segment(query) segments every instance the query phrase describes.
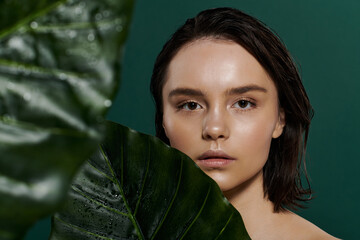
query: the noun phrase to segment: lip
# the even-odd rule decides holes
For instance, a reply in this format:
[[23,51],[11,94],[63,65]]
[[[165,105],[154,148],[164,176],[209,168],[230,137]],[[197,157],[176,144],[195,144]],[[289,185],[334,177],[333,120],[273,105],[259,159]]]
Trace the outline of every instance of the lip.
[[197,164],[200,166],[210,168],[219,168],[224,167],[229,164],[236,160],[236,159],[230,156],[223,151],[221,150],[208,150],[199,156],[198,159]]

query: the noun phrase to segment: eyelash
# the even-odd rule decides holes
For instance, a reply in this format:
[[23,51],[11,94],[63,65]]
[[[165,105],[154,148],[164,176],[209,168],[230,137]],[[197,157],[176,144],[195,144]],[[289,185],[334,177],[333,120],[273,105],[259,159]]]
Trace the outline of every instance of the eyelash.
[[[231,106],[233,106],[237,104],[239,105],[239,107],[236,107],[243,110],[241,111],[246,111],[251,110],[251,109],[256,107],[256,103],[253,101],[245,99],[241,99],[237,101]],[[239,103],[242,102],[246,104],[245,107],[245,108],[240,107],[240,106]]]
[[[241,99],[237,101],[232,105],[233,108],[236,104],[240,107],[234,107],[240,109],[242,110],[240,111],[247,111],[251,110],[251,109],[256,107],[256,103],[254,101],[243,99]],[[179,110],[193,111],[204,108],[200,105],[200,104],[194,101],[187,101],[178,105],[177,108]],[[196,104],[196,108],[195,109],[191,109],[189,108],[189,104],[190,104],[192,103]],[[240,106],[239,104],[241,101],[243,105],[245,102],[245,108]]]
[[[194,101],[188,101],[184,102],[178,105],[177,108],[179,110],[184,110],[182,109],[189,111],[194,111],[198,109],[202,109],[202,106],[196,102]],[[197,106],[195,110],[194,108],[193,110],[188,108],[189,109],[185,109],[185,107],[189,104],[191,103],[195,103]],[[201,108],[197,108],[199,105],[200,107]]]

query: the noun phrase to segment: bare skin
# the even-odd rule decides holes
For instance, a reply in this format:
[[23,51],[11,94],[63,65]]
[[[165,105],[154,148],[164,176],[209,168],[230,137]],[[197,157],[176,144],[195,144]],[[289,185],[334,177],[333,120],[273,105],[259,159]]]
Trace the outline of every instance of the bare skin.
[[228,41],[209,39],[202,39],[191,43],[183,47],[172,60],[169,67],[166,82],[163,88],[163,104],[164,108],[163,123],[166,134],[170,141],[170,145],[185,153],[194,160],[203,171],[217,182],[224,194],[228,199],[242,215],[247,230],[252,239],[336,239],[301,217],[289,211],[275,214],[273,203],[264,197],[262,169],[268,158],[271,140],[280,136],[286,123],[286,119],[278,104],[277,90],[272,80],[254,57],[238,44]]

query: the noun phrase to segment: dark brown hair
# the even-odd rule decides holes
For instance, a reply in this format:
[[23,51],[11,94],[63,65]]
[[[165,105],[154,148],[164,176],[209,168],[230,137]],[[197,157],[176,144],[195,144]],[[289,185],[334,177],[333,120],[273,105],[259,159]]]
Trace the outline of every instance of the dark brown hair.
[[[156,105],[156,111],[155,120],[157,137],[169,144],[169,140],[166,136],[162,125],[163,121],[163,115],[162,90],[164,85],[169,64],[173,58],[182,47],[196,40],[204,38],[213,39],[220,39],[232,41],[240,45],[256,58],[272,79],[277,89],[280,107],[284,110],[286,122],[283,132],[280,137],[272,140],[268,159],[263,169],[264,185],[264,193],[274,204],[274,211],[278,212],[287,208],[295,209],[303,206],[302,202],[309,200],[311,195],[311,190],[307,176],[304,156],[307,142],[309,127],[313,112],[297,69],[291,57],[286,48],[279,39],[267,26],[256,19],[236,9],[228,8],[218,8],[203,11],[193,18],[187,20],[172,36],[164,46],[157,58],[155,63],[151,80],[151,89]],[[301,169],[302,165],[307,182],[309,189],[303,188],[301,180]]]

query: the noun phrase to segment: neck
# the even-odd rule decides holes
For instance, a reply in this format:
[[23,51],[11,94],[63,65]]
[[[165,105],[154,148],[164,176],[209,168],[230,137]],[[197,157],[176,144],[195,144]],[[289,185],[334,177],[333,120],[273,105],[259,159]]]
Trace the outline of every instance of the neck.
[[258,228],[262,228],[264,231],[268,227],[270,227],[274,214],[273,210],[274,206],[272,202],[265,197],[264,198],[263,182],[263,178],[262,171],[261,171],[251,179],[242,184],[236,188],[225,192],[224,193],[225,196],[229,201],[240,213],[243,219],[246,228],[248,232],[251,237],[255,237],[255,233],[256,234],[262,231]]

